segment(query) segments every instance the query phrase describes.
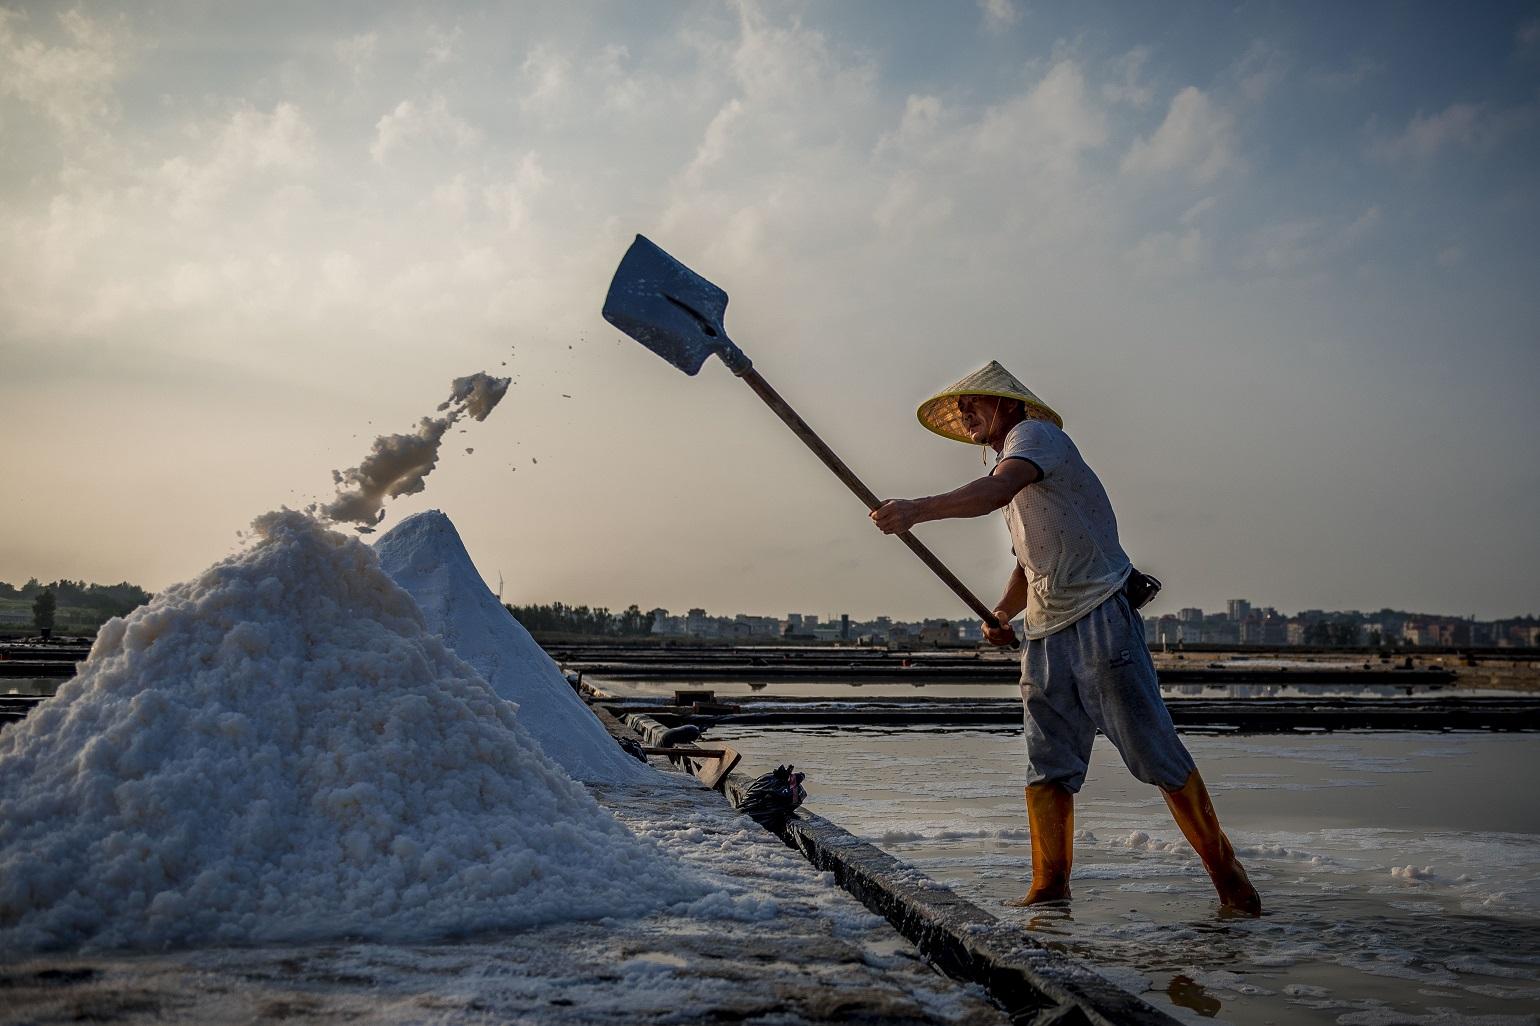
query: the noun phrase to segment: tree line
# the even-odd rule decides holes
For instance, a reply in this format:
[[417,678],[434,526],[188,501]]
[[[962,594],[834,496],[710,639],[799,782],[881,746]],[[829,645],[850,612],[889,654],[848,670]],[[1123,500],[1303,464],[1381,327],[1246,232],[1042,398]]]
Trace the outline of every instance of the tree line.
[[19,587],[0,580],[0,600],[30,601],[34,628],[47,631],[55,627],[61,609],[69,609],[68,622],[78,624],[99,624],[114,616],[122,616],[149,601],[152,594],[129,582],[106,585],[63,579],[47,584],[32,578]]
[[569,606],[557,603],[524,606],[505,603],[505,607],[529,631],[558,632],[594,636],[637,636],[651,633],[653,625],[653,613],[643,612],[634,603],[621,613],[612,613],[607,607]]

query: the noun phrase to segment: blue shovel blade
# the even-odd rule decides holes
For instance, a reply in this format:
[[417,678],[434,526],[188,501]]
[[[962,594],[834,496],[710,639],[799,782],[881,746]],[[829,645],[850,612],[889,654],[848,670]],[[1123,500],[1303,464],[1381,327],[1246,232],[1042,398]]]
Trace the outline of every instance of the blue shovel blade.
[[689,375],[696,375],[709,355],[736,353],[722,325],[728,298],[725,292],[675,259],[642,235],[638,235],[622,260],[614,276],[602,312],[607,321]]

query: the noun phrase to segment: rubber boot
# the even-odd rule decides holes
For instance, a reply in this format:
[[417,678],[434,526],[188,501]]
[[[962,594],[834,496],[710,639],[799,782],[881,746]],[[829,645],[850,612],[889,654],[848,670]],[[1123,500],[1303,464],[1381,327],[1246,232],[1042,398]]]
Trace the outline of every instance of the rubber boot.
[[1222,830],[1205,785],[1198,771],[1194,769],[1181,788],[1175,791],[1161,790],[1179,829],[1200,858],[1214,885],[1223,907],[1248,916],[1259,916],[1262,912],[1260,898],[1235,853],[1233,846]]
[[1026,895],[1009,903],[1022,906],[1069,899],[1071,895],[1069,882],[1072,864],[1074,794],[1059,784],[1037,784],[1025,788],[1032,850],[1033,882]]

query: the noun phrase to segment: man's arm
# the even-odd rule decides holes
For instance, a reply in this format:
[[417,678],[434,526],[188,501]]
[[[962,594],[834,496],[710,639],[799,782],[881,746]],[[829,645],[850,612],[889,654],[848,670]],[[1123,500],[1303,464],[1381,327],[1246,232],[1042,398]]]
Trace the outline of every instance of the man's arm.
[[1013,645],[1018,643],[1014,630],[1010,626],[1010,622],[1026,607],[1028,600],[1028,581],[1019,563],[1013,569],[1005,587],[1002,597],[993,611],[1002,627],[998,629],[992,628],[986,624],[982,625],[984,636],[990,643],[998,645]]
[[1002,508],[1023,488],[1039,480],[1042,475],[1036,464],[1024,459],[1007,459],[998,464],[990,475],[979,478],[950,492],[925,498],[887,500],[869,516],[885,534],[901,533],[920,523],[944,519],[978,517]]

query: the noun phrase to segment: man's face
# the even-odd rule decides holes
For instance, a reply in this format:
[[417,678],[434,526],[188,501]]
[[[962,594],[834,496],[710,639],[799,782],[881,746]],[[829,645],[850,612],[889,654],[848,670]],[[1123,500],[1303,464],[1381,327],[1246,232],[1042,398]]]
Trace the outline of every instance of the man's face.
[[974,443],[987,445],[991,440],[991,432],[1001,422],[1000,409],[1005,400],[994,396],[963,396],[958,398],[958,408],[962,417],[963,427]]

